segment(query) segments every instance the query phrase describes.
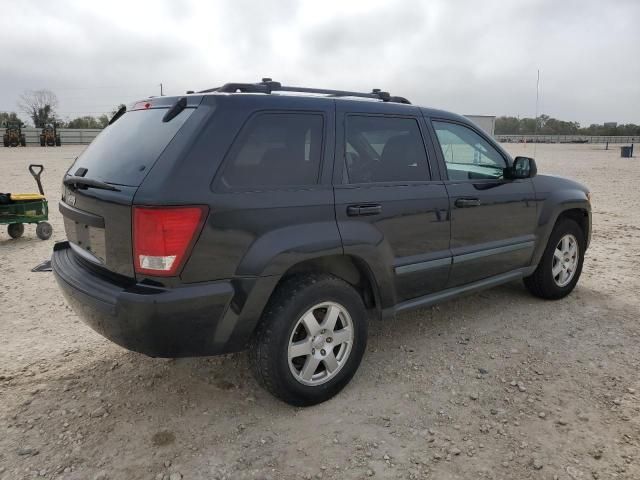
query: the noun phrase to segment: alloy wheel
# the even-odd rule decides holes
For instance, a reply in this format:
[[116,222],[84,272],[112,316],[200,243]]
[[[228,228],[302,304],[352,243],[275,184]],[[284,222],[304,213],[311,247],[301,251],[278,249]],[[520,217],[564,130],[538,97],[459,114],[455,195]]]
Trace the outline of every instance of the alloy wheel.
[[352,320],[346,308],[336,302],[324,302],[314,306],[305,312],[297,322],[290,337],[288,347],[288,361],[290,370],[296,380],[304,385],[315,386],[320,385],[335,377],[347,361],[352,349],[354,337],[354,330]]
[[552,270],[553,279],[557,286],[564,287],[570,283],[576,272],[579,261],[579,246],[576,237],[570,233],[562,237],[556,246],[553,257]]

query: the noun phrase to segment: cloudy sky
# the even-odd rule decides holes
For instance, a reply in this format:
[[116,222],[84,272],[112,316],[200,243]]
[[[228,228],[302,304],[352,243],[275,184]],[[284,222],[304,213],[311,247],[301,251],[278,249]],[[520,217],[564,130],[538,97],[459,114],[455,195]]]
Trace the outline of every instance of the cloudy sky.
[[158,93],[161,81],[166,94],[180,94],[189,89],[203,89],[231,81],[256,81],[267,75],[285,84],[367,91],[375,87],[408,97],[414,103],[462,113],[531,116],[535,114],[537,68],[541,73],[540,113],[585,124],[611,121],[640,123],[640,0],[517,0],[506,2],[499,0],[386,0],[321,0],[234,0],[204,1],[174,0],[93,2],[57,0],[48,9],[38,0],[7,1],[0,19],[0,112],[17,110],[16,100],[25,89],[52,89],[60,99],[58,111],[63,118],[109,112],[116,105]]

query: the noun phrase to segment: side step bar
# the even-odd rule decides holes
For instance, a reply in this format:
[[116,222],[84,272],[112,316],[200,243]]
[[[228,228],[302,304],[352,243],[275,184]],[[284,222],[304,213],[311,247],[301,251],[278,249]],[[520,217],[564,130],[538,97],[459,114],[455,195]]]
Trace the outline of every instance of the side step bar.
[[400,313],[426,307],[463,295],[469,294],[522,278],[529,275],[535,270],[536,266],[516,270],[481,280],[465,285],[448,289],[443,291],[408,300],[398,304],[395,308],[392,313]]

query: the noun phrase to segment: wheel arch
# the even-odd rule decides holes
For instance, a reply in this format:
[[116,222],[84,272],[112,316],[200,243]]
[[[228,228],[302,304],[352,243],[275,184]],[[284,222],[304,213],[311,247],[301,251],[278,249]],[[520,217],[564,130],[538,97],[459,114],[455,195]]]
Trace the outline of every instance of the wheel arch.
[[543,254],[552,231],[559,222],[564,219],[570,219],[576,222],[584,233],[586,245],[588,248],[591,237],[591,210],[589,202],[585,200],[575,200],[556,203],[553,208],[544,209],[539,221],[538,234],[539,241],[533,256],[533,265],[537,265]]
[[350,255],[342,255],[332,255],[313,258],[292,265],[282,276],[276,287],[289,278],[294,275],[309,273],[323,273],[332,275],[343,280],[352,286],[360,295],[367,310],[373,310],[379,313],[382,305],[378,283],[371,269],[363,259]]
[[227,338],[231,337],[235,349],[241,349],[255,332],[263,312],[280,286],[294,276],[309,273],[321,273],[333,275],[351,285],[360,295],[368,312],[375,318],[382,318],[387,305],[381,295],[382,291],[373,271],[363,259],[351,255],[338,254],[321,256],[306,259],[290,265],[282,275],[271,275],[255,277],[239,277],[234,282],[237,298],[230,306],[228,314],[229,318],[229,328],[225,328]]

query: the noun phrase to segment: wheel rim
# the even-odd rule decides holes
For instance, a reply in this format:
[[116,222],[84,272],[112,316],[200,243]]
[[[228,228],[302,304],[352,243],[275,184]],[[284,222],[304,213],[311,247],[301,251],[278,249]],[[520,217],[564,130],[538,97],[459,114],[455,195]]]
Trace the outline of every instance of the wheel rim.
[[348,360],[352,349],[354,334],[353,322],[346,308],[336,302],[324,302],[314,306],[305,312],[296,323],[289,340],[287,353],[289,367],[292,374],[297,381],[305,385],[315,386],[325,383],[337,375]]
[[575,275],[579,261],[579,246],[576,237],[571,234],[567,234],[560,239],[554,251],[552,266],[552,275],[556,286],[563,287],[569,284]]

